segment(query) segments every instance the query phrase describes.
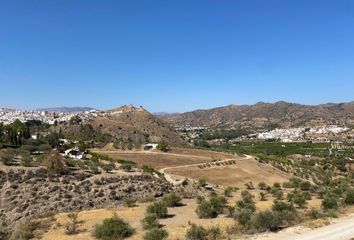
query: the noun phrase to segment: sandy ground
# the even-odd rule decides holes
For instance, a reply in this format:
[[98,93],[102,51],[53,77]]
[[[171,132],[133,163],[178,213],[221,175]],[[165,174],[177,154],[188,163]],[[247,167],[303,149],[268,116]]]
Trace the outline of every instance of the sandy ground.
[[240,158],[236,160],[236,165],[217,166],[208,168],[190,167],[166,170],[166,172],[175,175],[181,176],[185,176],[189,178],[196,179],[204,178],[209,182],[215,184],[226,186],[235,186],[240,188],[244,187],[244,184],[252,181],[256,188],[258,183],[263,181],[270,185],[274,184],[276,182],[286,182],[291,176],[280,171],[268,165],[261,164],[253,158],[249,159],[244,158]]
[[167,153],[156,151],[132,151],[110,150],[105,150],[95,149],[91,150],[98,153],[102,153],[107,155],[114,159],[119,159],[130,160],[136,162],[139,166],[146,165],[159,169],[166,167],[178,166],[183,165],[203,163],[210,162],[216,159],[234,158],[240,157],[231,154],[213,151],[206,151],[197,149],[181,148],[172,148],[172,150]]
[[[79,212],[79,220],[83,221],[81,226],[82,232],[76,235],[71,236],[65,235],[64,225],[69,221],[65,213],[63,213],[56,215],[56,222],[50,230],[44,235],[42,239],[47,240],[89,240],[94,239],[92,236],[92,230],[96,224],[101,223],[106,218],[111,217],[114,212],[120,217],[126,220],[132,227],[136,229],[136,233],[128,240],[141,240],[145,232],[141,226],[140,220],[144,215],[146,207],[150,203],[139,203],[137,207],[131,208],[103,209]],[[183,239],[186,231],[189,227],[190,223],[194,223],[206,226],[214,226],[219,225],[224,231],[227,227],[236,224],[232,218],[226,218],[225,216],[221,216],[215,219],[199,219],[195,212],[196,204],[195,200],[184,200],[183,202],[185,206],[174,208],[169,208],[169,213],[173,216],[170,218],[160,220],[160,222],[169,233],[169,239],[174,240],[178,238]]]

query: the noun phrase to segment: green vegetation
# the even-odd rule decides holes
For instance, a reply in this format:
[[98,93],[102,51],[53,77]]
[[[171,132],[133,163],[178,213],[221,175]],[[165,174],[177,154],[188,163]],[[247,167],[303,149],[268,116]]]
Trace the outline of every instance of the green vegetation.
[[34,236],[34,232],[38,226],[38,223],[37,223],[33,221],[23,221],[25,222],[21,222],[18,226],[12,233],[9,239],[10,240],[29,240],[33,238]]
[[44,166],[47,168],[48,172],[55,174],[59,174],[63,172],[65,167],[64,168],[63,158],[59,153],[58,151],[53,150],[50,155],[47,156],[44,161]]
[[79,227],[78,214],[74,212],[70,213],[67,214],[69,221],[65,226],[65,233],[68,235],[73,235],[78,233],[79,231]]
[[94,233],[93,231],[93,235],[96,239],[105,240],[121,240],[129,237],[133,235],[135,231],[130,225],[120,218],[115,214],[110,218],[106,219],[100,224],[95,226]]
[[208,198],[210,199],[201,199],[201,200],[197,207],[196,212],[199,218],[216,218],[219,214],[223,213],[224,209],[226,206],[226,200],[224,197],[215,195],[216,196],[212,196]]
[[126,197],[124,200],[124,206],[125,206],[129,208],[135,207],[136,201],[136,200],[129,197]]
[[279,214],[276,212],[268,210],[264,211],[261,211],[255,214],[253,218],[252,219],[252,227],[259,232],[270,231],[275,231],[279,230],[281,224],[281,220]]
[[142,218],[141,223],[143,227],[143,229],[147,230],[148,229],[158,228],[159,226],[159,219],[157,215],[155,214],[147,213],[143,219]]
[[168,235],[168,232],[166,230],[157,228],[154,228],[150,230],[144,235],[144,240],[162,240],[167,239]]
[[174,193],[169,194],[164,196],[163,197],[161,201],[168,207],[176,207],[181,205],[181,199],[182,201],[181,197]]
[[222,236],[222,235],[221,231],[219,227],[212,227],[208,229],[205,228],[201,226],[195,225],[197,224],[192,224],[190,228],[187,231],[186,236],[186,240],[220,240]]
[[168,210],[166,205],[162,202],[155,202],[147,207],[146,211],[147,215],[154,214],[159,218],[166,218],[168,214]]
[[161,174],[160,172],[156,170],[152,167],[145,165],[143,165],[142,168],[143,172],[148,173],[153,175],[154,174],[158,175],[159,177]]
[[157,149],[163,152],[167,152],[168,150],[168,143],[164,140],[162,140],[158,143],[157,148]]

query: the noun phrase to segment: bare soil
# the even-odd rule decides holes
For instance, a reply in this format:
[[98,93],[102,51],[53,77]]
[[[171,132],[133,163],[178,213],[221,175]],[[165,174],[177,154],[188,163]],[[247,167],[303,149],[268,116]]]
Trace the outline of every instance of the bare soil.
[[237,160],[235,165],[231,165],[212,167],[207,168],[191,167],[172,169],[167,170],[166,172],[175,175],[183,176],[194,179],[199,179],[204,178],[209,182],[215,184],[226,186],[235,186],[240,188],[244,187],[245,183],[253,182],[256,187],[259,182],[264,182],[270,185],[274,184],[276,182],[286,182],[291,176],[280,171],[268,165],[262,164],[252,158],[253,159]]

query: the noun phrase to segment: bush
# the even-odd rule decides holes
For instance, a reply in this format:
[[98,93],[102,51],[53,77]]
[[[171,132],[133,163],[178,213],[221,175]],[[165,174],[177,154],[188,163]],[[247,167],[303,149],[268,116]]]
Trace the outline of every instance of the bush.
[[318,219],[324,216],[323,215],[319,210],[318,210],[314,208],[313,208],[307,213],[307,217],[308,216],[312,219]]
[[74,213],[68,213],[67,215],[69,219],[69,221],[65,226],[65,233],[68,235],[73,235],[78,233],[79,231],[78,227],[79,223],[78,218],[78,214],[73,212]]
[[226,206],[226,200],[224,197],[215,195],[213,196],[211,196],[208,200],[204,199],[200,202],[196,210],[196,212],[200,219],[201,218],[215,218],[220,214],[221,214]]
[[111,218],[103,220],[103,223],[95,226],[94,232],[93,234],[96,239],[107,240],[118,240],[127,238],[133,235],[135,231],[134,230],[131,226],[120,218],[115,214],[111,217]]
[[157,218],[156,214],[147,214],[141,221],[141,223],[143,227],[144,230],[148,229],[157,228],[159,227],[158,216]]
[[101,163],[100,166],[104,171],[108,173],[115,169],[115,164],[113,163],[109,163],[107,164]]
[[220,240],[222,236],[222,235],[221,231],[219,227],[213,227],[209,229],[205,229],[204,227],[196,225],[197,224],[192,224],[192,225],[187,231],[186,236],[186,240]]
[[2,161],[4,165],[11,165],[13,161],[15,155],[15,151],[10,150],[6,150],[6,151],[2,153],[0,152],[1,156],[0,154],[0,161]]
[[120,165],[120,169],[121,169],[126,172],[131,172],[132,168],[133,168],[132,164],[128,163],[124,163]]
[[349,205],[353,205],[354,203],[354,190],[352,189],[348,191],[345,196],[345,200],[344,198],[345,203]]
[[307,181],[304,181],[300,183],[300,189],[303,191],[309,191],[311,187],[311,183]]
[[256,213],[252,219],[252,227],[258,231],[260,232],[269,231],[275,231],[279,230],[279,229],[281,222],[279,215],[277,212],[266,210],[267,211],[263,211]]
[[23,152],[21,155],[21,165],[25,167],[30,167],[32,163],[32,158],[28,152]]
[[247,191],[243,191],[241,194],[242,200],[237,201],[236,204],[237,208],[240,210],[245,209],[249,209],[253,212],[255,212],[256,208],[255,202],[254,202],[253,198],[254,198],[252,194]]
[[170,193],[172,194],[165,195],[162,199],[162,202],[168,207],[176,207],[181,205],[181,199],[182,201],[181,197],[174,193]]
[[129,197],[128,197],[124,199],[124,206],[129,207],[127,208],[131,208],[135,206],[136,200]]
[[154,214],[159,218],[166,218],[168,213],[168,212],[167,208],[165,204],[161,202],[156,202],[151,205],[148,206],[146,210],[147,214]]
[[162,229],[154,228],[147,232],[144,236],[144,240],[163,240],[167,238],[168,236],[168,232],[166,230]]
[[206,185],[207,183],[206,179],[202,178],[203,179],[199,179],[198,182],[199,186],[202,187]]
[[58,151],[54,150],[45,158],[44,163],[45,167],[47,168],[48,172],[55,174],[59,174],[63,172],[64,171],[64,167],[63,158],[59,153]]
[[240,224],[244,226],[249,225],[250,222],[253,215],[253,211],[249,209],[245,208],[246,209],[241,209],[240,211],[235,214],[234,219],[237,220]]
[[278,213],[281,223],[284,226],[288,226],[294,223],[295,223],[298,218],[298,213],[296,209],[292,203],[288,203],[277,201],[276,200],[273,204],[272,208],[273,212]]
[[232,193],[236,191],[234,187],[230,186],[228,186],[224,191],[224,195],[227,197],[232,197]]
[[261,182],[258,184],[258,188],[262,190],[266,190],[267,188],[267,184],[265,182]]
[[33,238],[34,237],[33,233],[37,227],[39,225],[35,222],[31,221],[26,221],[21,223],[20,223],[12,233],[10,237],[10,240],[28,240]]
[[164,140],[162,140],[158,143],[157,148],[157,149],[161,151],[166,152],[168,151],[168,143]]
[[196,212],[199,218],[205,219],[210,218],[216,218],[218,215],[218,213],[211,203],[210,201],[206,200],[202,200],[198,206],[196,210]]
[[223,211],[226,206],[227,201],[226,200],[224,197],[220,196],[216,196],[218,195],[214,196],[213,196],[209,198],[209,200],[214,208],[215,208],[218,214],[224,213],[223,212]]
[[267,201],[266,193],[262,192],[258,193],[260,194],[260,200],[263,201]]
[[208,235],[207,231],[204,227],[193,224],[192,225],[187,231],[186,236],[186,240],[206,240]]
[[337,199],[333,196],[326,196],[322,201],[322,205],[323,209],[327,210],[334,209],[334,210],[338,209],[339,206],[338,205]]

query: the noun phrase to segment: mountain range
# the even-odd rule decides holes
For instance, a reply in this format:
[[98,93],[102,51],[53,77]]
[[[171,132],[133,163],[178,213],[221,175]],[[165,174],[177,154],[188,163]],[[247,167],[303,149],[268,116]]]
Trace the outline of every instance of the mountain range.
[[329,103],[317,105],[305,105],[280,101],[281,102],[269,103],[259,102],[253,105],[230,105],[222,107],[194,111],[178,114],[171,114],[158,116],[167,122],[174,125],[202,126],[212,128],[250,128],[254,129],[265,128],[273,128],[278,127],[283,128],[303,126],[326,125],[330,124],[343,125],[354,125],[354,102],[344,103]]

